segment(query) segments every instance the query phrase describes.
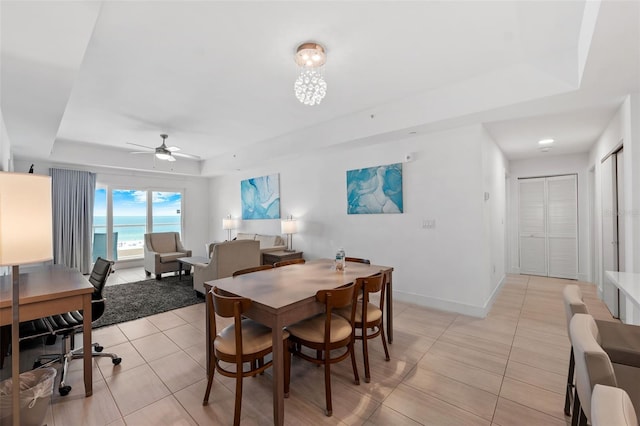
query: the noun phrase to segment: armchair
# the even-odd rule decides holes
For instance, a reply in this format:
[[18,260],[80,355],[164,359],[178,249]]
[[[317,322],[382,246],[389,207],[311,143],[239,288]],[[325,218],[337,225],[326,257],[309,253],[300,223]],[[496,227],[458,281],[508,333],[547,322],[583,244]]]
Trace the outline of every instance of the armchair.
[[194,271],[193,284],[194,290],[202,294],[205,294],[204,282],[221,278],[231,277],[235,271],[261,265],[261,261],[260,242],[252,240],[237,240],[218,243],[214,243],[209,264],[194,264]]
[[144,235],[144,267],[146,275],[150,276],[152,273],[156,275],[156,279],[161,279],[162,273],[179,271],[180,266],[176,259],[183,257],[191,257],[192,251],[184,248],[180,240],[180,236],[178,232],[165,232],[163,233],[149,233]]

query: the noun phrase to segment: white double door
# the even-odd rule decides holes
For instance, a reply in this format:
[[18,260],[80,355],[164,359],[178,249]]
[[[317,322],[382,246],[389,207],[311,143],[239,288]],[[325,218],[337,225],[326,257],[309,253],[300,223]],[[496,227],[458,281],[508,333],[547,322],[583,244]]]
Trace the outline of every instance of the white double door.
[[578,241],[577,206],[577,175],[572,175],[519,179],[519,237],[520,259],[520,273],[553,277],[573,279],[577,279],[578,261],[577,245]]

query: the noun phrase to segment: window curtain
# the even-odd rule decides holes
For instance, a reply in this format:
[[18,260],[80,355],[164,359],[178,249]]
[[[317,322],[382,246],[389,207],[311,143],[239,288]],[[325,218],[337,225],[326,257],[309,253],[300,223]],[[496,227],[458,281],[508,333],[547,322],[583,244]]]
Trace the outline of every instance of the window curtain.
[[80,171],[50,168],[50,174],[52,181],[54,264],[62,264],[75,269],[79,269],[81,273],[86,274],[91,273],[91,261],[93,226],[93,215],[96,177],[94,173]]

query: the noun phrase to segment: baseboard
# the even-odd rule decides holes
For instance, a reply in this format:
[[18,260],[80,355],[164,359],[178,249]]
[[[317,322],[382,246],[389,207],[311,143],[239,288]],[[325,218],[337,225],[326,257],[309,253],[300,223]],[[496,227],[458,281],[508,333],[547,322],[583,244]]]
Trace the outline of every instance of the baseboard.
[[398,291],[394,289],[393,294],[394,300],[396,300],[421,306],[475,317],[482,318],[486,317],[490,310],[500,290],[504,284],[506,276],[503,276],[500,282],[495,288],[491,295],[483,306],[472,305],[451,300]]
[[520,270],[519,266],[515,266],[511,267],[511,269],[510,273],[513,274],[520,274]]
[[577,279],[582,282],[590,282],[589,279],[589,274],[583,273],[578,273],[577,275]]

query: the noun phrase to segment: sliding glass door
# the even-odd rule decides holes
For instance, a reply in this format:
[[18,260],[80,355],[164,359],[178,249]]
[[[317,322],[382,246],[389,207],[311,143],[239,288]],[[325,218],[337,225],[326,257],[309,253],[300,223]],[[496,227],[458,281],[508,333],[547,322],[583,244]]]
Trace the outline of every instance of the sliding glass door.
[[94,235],[93,258],[101,257],[116,261],[142,259],[143,255],[144,234],[148,232],[182,232],[182,192],[176,191],[165,191],[109,188],[102,186],[97,186],[95,194],[94,217]]

